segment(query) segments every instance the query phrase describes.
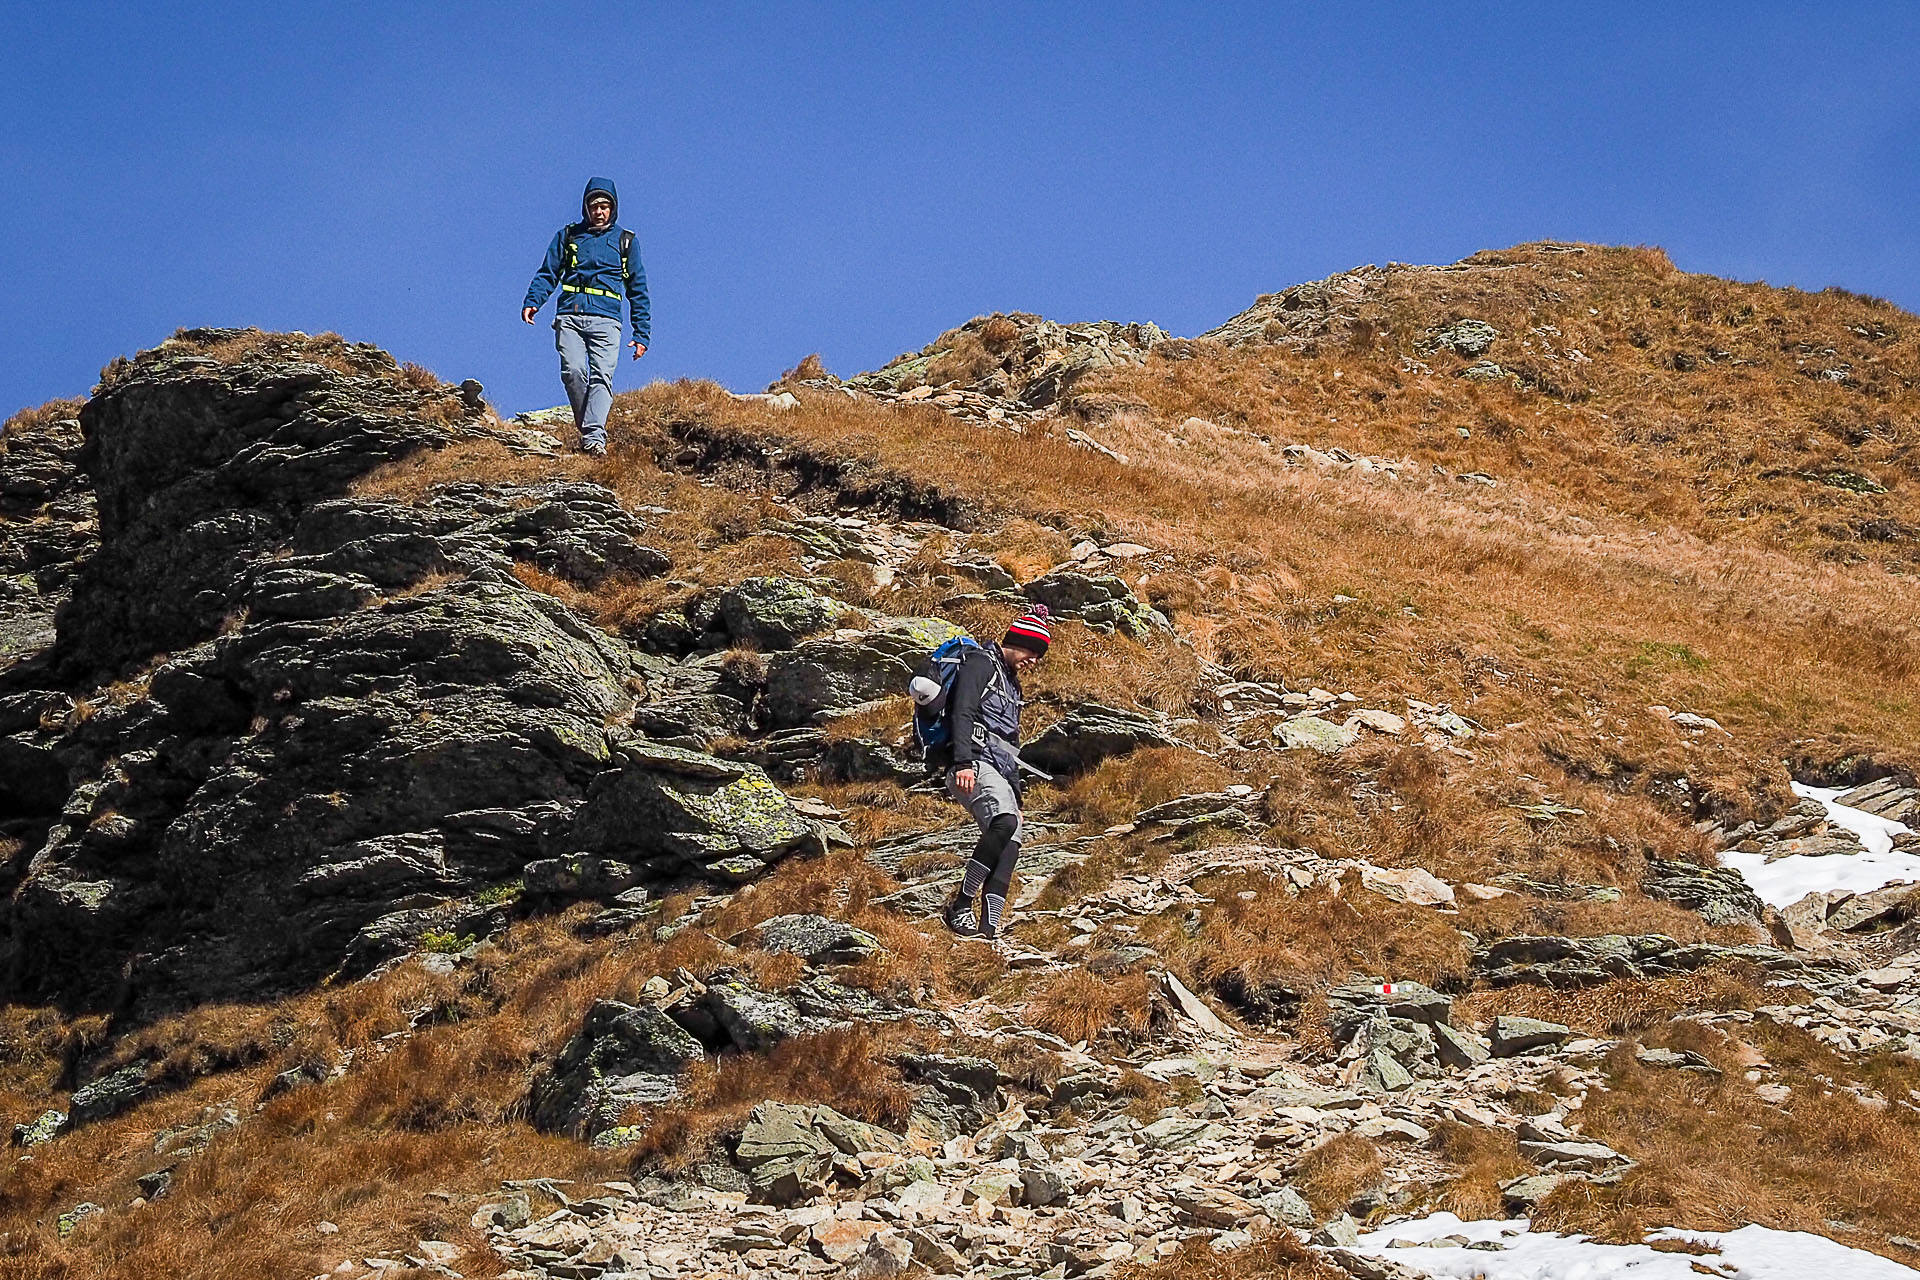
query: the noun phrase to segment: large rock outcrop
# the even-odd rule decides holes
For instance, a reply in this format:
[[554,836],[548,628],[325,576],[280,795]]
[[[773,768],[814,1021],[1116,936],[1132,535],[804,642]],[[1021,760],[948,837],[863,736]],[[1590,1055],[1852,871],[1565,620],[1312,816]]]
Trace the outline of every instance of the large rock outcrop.
[[85,1006],[243,997],[287,988],[394,953],[463,897],[516,878],[526,862],[578,853],[614,853],[652,875],[750,877],[789,852],[816,844],[815,832],[757,768],[636,741],[627,723],[662,665],[520,580],[520,564],[580,586],[662,572],[668,558],[644,544],[645,528],[602,487],[579,483],[443,485],[412,501],[354,494],[355,482],[379,465],[465,437],[507,434],[447,397],[416,388],[381,353],[356,348],[358,362],[314,362],[282,349],[269,358],[217,360],[192,336],[144,354],[115,373],[79,416],[86,442],[77,452],[99,495],[101,542],[63,610],[48,672],[15,671],[0,690],[0,799],[33,838],[8,871],[18,888],[0,921],[5,994]]
[[129,368],[110,378],[79,413],[85,439],[80,458],[98,499],[101,548],[75,586],[74,599],[61,618],[61,642],[75,657],[107,667],[206,638],[239,602],[241,587],[261,555],[287,539],[303,511],[319,501],[343,495],[352,482],[383,463],[449,439],[447,427],[424,416],[424,393],[381,371],[360,376],[298,358],[228,363],[203,351],[219,334],[196,332],[140,355]]

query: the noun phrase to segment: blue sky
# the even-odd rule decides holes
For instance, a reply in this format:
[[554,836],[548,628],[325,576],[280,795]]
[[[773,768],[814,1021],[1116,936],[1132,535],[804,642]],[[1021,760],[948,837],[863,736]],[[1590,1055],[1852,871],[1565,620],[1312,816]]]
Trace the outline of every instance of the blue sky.
[[0,6],[0,277],[13,286],[0,318],[0,411],[88,389],[103,363],[196,323],[341,331],[456,379],[478,376],[509,412],[559,400],[550,329],[520,324],[518,302],[549,236],[573,215],[588,173],[614,175],[653,284],[655,347],[619,384],[695,375],[753,391],[810,351],[843,375],[875,366],[977,313],[1021,308],[1061,319],[1155,320],[1178,334],[1208,329],[1263,293],[1369,261],[1449,261],[1477,250],[1538,238],[1662,244],[1683,268],[1812,288],[1839,285],[1920,309],[1920,4],[1305,5],[1255,4],[152,5]]

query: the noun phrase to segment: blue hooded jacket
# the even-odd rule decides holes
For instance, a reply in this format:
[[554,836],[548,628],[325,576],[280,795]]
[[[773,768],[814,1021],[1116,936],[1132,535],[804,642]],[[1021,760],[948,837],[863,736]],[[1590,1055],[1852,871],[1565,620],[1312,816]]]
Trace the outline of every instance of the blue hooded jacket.
[[[589,179],[582,196],[582,220],[557,232],[542,263],[529,285],[522,307],[538,309],[559,288],[556,312],[620,318],[622,297],[629,303],[632,340],[650,345],[650,311],[644,271],[637,243],[622,262],[617,190],[611,179],[595,176]],[[590,232],[585,222],[585,206],[594,193],[604,193],[614,204],[614,219],[602,233]]]

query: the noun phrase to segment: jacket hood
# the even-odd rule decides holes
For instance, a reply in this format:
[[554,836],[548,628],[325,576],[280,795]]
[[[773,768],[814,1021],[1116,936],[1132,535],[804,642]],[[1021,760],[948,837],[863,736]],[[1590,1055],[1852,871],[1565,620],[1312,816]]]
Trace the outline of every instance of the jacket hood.
[[586,218],[586,206],[591,196],[596,193],[605,193],[613,203],[613,219],[617,221],[618,215],[618,198],[617,189],[612,179],[596,176],[589,179],[583,192],[582,201],[582,219]]

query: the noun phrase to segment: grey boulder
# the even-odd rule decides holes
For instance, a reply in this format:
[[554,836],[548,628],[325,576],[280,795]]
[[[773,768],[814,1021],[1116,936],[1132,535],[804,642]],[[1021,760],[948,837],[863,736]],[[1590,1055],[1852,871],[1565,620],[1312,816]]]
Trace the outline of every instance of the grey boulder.
[[70,1127],[76,1127],[114,1116],[134,1106],[148,1094],[151,1086],[151,1069],[146,1063],[134,1063],[97,1078],[74,1092],[69,1103]]
[[705,1054],[702,1045],[661,1011],[602,999],[591,1007],[579,1032],[570,1040],[550,1069],[536,1081],[530,1095],[530,1113],[536,1127],[588,1139],[613,1126],[628,1107],[638,1104],[657,1104],[678,1096],[681,1073]]
[[1089,703],[1078,707],[1021,748],[1021,757],[1041,770],[1056,776],[1069,776],[1090,770],[1104,760],[1145,747],[1167,747],[1177,743],[1156,720],[1140,713]]
[[808,724],[820,715],[903,694],[915,666],[944,641],[964,633],[961,629],[938,618],[887,618],[865,631],[836,632],[813,637],[767,659],[766,714],[773,728],[790,728]]
[[789,914],[763,921],[757,926],[763,948],[770,952],[798,955],[809,964],[852,964],[882,952],[882,946],[872,934],[843,922],[817,915]]
[[629,741],[615,749],[614,767],[594,778],[572,831],[576,847],[653,868],[657,872],[689,872],[735,882],[750,879],[799,849],[820,846],[816,826],[800,814],[760,768],[658,743]]
[[1490,1037],[1492,1054],[1497,1057],[1512,1057],[1535,1050],[1556,1048],[1572,1037],[1571,1029],[1564,1025],[1537,1019],[1511,1015],[1499,1015],[1494,1021]]
[[718,600],[717,613],[729,636],[736,642],[744,642],[765,650],[788,649],[808,636],[831,627],[844,608],[801,582],[779,577],[762,577],[745,580],[724,592]]
[[1095,575],[1069,569],[1059,569],[1021,588],[1029,600],[1046,605],[1054,616],[1075,619],[1096,630],[1120,633],[1136,639],[1172,629],[1164,614],[1140,601],[1128,584],[1116,575]]

